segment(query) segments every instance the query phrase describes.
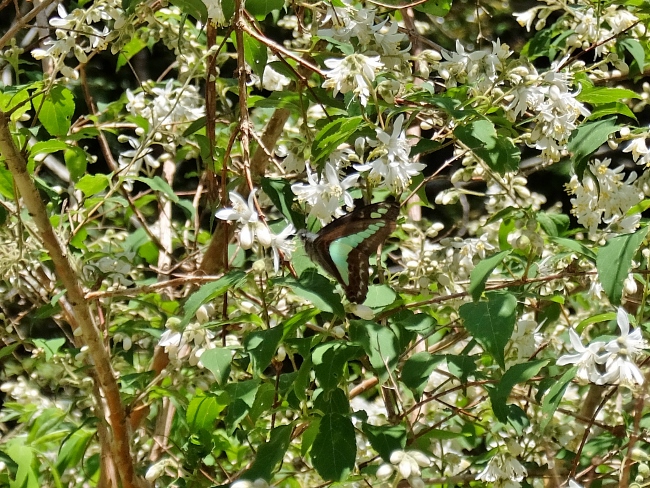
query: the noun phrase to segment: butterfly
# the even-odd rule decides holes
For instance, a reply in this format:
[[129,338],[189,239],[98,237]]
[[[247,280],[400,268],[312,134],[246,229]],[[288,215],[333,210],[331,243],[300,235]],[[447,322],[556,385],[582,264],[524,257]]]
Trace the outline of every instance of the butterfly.
[[331,222],[316,234],[303,230],[298,233],[304,242],[306,252],[312,260],[320,265],[342,285],[349,302],[360,303],[365,301],[368,289],[369,273],[369,258],[394,230],[399,212],[399,204],[393,200],[355,208],[353,211]]

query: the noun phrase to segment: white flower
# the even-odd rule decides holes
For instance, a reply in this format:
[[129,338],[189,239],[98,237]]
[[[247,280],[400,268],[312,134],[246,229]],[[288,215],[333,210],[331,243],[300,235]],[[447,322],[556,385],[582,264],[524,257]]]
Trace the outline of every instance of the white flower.
[[508,453],[499,453],[492,457],[483,471],[476,476],[477,480],[493,483],[500,483],[501,486],[520,486],[518,482],[522,481],[527,474],[525,467],[514,457]]
[[291,79],[275,71],[268,63],[265,67],[262,78],[262,85],[265,90],[274,91],[281,91],[285,88],[291,83]]
[[292,241],[286,241],[287,237],[295,234],[296,230],[293,224],[289,224],[280,234],[272,235],[270,246],[273,252],[274,260],[274,267],[276,274],[279,270],[280,258],[280,252],[284,255],[285,259],[290,259],[292,253],[295,249],[295,243]]
[[269,488],[269,484],[263,479],[259,478],[254,481],[244,480],[240,480],[236,481],[230,485],[230,488]]
[[624,384],[630,386],[637,384],[640,385],[645,381],[643,375],[634,361],[639,356],[643,349],[647,349],[647,344],[641,334],[641,330],[639,327],[630,334],[630,325],[628,316],[624,309],[619,307],[617,314],[617,321],[621,334],[617,339],[611,341],[605,346],[605,350],[609,353],[605,367],[606,372],[603,378],[603,382],[609,384]]
[[390,460],[391,464],[395,465],[397,470],[402,478],[407,479],[413,476],[419,477],[421,473],[420,467],[427,467],[431,465],[431,460],[423,452],[412,450],[402,451],[404,450],[398,450],[391,453]]
[[394,193],[401,193],[410,183],[411,177],[419,174],[427,165],[420,163],[411,162],[410,149],[403,126],[404,122],[404,115],[400,115],[394,122],[392,133],[385,132],[381,129],[376,129],[377,141],[369,141],[370,145],[375,148],[372,152],[370,157],[375,157],[371,162],[353,166],[359,171],[370,171],[368,179],[375,184],[384,183],[389,190]]
[[335,97],[339,92],[344,94],[351,91],[359,97],[361,105],[366,106],[370,94],[370,90],[375,79],[375,73],[384,67],[378,56],[369,57],[356,53],[341,59],[336,59],[332,58],[325,60],[325,64],[330,70],[324,72],[327,78],[323,84],[323,88],[333,88]]
[[582,380],[592,382],[596,384],[602,384],[602,379],[599,371],[597,365],[605,362],[606,358],[600,354],[604,351],[605,342],[599,341],[595,342],[586,347],[582,343],[577,333],[571,328],[569,332],[570,341],[573,348],[577,352],[573,354],[566,354],[562,356],[557,360],[556,364],[560,366],[568,364],[576,364],[578,368],[577,376]]
[[[255,238],[256,230],[266,226],[259,222],[259,217],[255,205],[255,191],[249,193],[248,202],[234,190],[229,193],[233,208],[223,208],[217,211],[215,215],[219,219],[231,221],[236,221],[242,225],[239,232],[239,238],[240,244],[243,249],[251,249]],[[263,238],[267,236],[262,229]],[[268,241],[270,244],[270,237]]]

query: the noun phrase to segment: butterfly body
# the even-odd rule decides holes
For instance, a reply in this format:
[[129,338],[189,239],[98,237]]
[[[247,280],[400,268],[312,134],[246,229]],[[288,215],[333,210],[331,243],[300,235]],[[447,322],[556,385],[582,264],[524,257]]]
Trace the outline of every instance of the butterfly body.
[[351,302],[362,303],[367,296],[369,275],[369,258],[394,230],[399,212],[399,205],[393,201],[373,204],[358,208],[327,225],[317,234],[301,231],[300,234],[305,243],[305,250],[312,260],[319,264],[340,283]]

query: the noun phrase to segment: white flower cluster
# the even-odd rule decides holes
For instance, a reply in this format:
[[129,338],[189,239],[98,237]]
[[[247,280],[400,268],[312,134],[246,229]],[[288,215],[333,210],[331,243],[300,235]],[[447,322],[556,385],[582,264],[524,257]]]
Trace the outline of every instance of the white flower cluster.
[[[563,11],[564,14],[561,19],[561,25],[563,32],[572,32],[564,41],[565,45],[573,50],[580,50],[595,47],[594,52],[595,57],[614,52],[618,34],[626,31],[634,37],[642,37],[645,33],[643,23],[637,23],[639,19],[624,6],[610,5],[602,9],[594,10],[591,3],[586,1],[568,2],[564,0],[545,0],[546,5],[534,7],[524,12],[515,15],[519,24],[526,27],[529,32],[533,26],[536,31],[545,28],[547,18],[554,12]],[[625,61],[613,55],[612,59],[620,70]]]
[[426,486],[421,477],[421,468],[425,468],[431,466],[432,462],[430,458],[425,454],[419,451],[413,450],[396,450],[390,454],[390,464],[384,464],[380,466],[377,472],[378,479],[387,479],[395,472],[398,479],[403,479],[408,480],[410,486],[414,488],[423,488]]
[[595,240],[597,235],[598,227],[601,223],[607,224],[609,229],[622,233],[630,233],[638,227],[640,215],[627,216],[628,211],[642,200],[644,194],[633,184],[636,179],[636,173],[632,172],[624,181],[623,166],[612,169],[608,168],[612,160],[607,158],[602,161],[596,160],[588,165],[588,169],[585,173],[581,183],[575,174],[567,185],[567,191],[575,197],[570,200],[573,207],[571,211],[576,217],[579,223],[588,229],[590,239]]
[[204,351],[216,347],[212,340],[215,336],[213,332],[206,328],[203,324],[209,321],[211,315],[214,311],[210,305],[204,305],[199,308],[196,314],[197,321],[189,323],[183,331],[179,330],[180,319],[173,317],[168,320],[165,325],[167,330],[162,334],[157,345],[163,347],[166,353],[169,355],[170,361],[177,362],[185,360],[192,366],[197,366]]
[[[49,22],[55,30],[56,40],[47,38],[43,43],[46,49],[40,48],[32,49],[32,56],[36,59],[51,59],[54,65],[54,72],[60,72],[64,76],[71,79],[78,79],[78,72],[74,69],[65,65],[64,61],[68,54],[72,52],[79,63],[86,63],[88,59],[87,54],[94,50],[104,50],[108,45],[110,35],[114,36],[125,23],[126,19],[120,6],[121,2],[114,0],[99,0],[84,8],[77,8],[68,14],[64,6],[60,3],[57,9],[58,17],[52,17]],[[104,24],[101,30],[92,25],[100,22]],[[112,28],[105,24],[112,21]]]
[[[407,39],[405,34],[398,32],[398,24],[387,18],[382,21],[375,18],[375,11],[371,9],[357,8],[346,5],[342,7],[329,6],[327,12],[320,21],[322,28],[318,30],[318,37],[331,38],[341,43],[355,44],[355,53],[342,58],[329,58],[324,63],[331,70],[324,72],[327,78],[323,84],[323,88],[333,88],[334,94],[351,92],[359,98],[361,104],[365,107],[374,90],[375,75],[382,69],[395,72],[401,77],[411,75],[408,60],[408,49],[400,49]],[[389,99],[400,89],[399,85],[391,85],[385,92]]]
[[255,195],[257,190],[253,190],[249,195],[248,202],[235,191],[230,192],[230,199],[233,204],[233,208],[222,208],[216,212],[216,217],[223,220],[236,221],[240,224],[239,235],[239,241],[242,249],[250,249],[256,240],[265,248],[271,248],[274,256],[274,269],[278,273],[280,261],[280,252],[289,260],[294,249],[294,243],[286,238],[296,233],[293,224],[288,224],[280,234],[273,234],[266,224],[260,220],[255,203]]
[[574,329],[569,330],[570,341],[575,353],[563,355],[557,361],[557,365],[575,364],[578,368],[577,377],[581,380],[599,385],[612,384],[620,384],[630,387],[643,384],[644,376],[635,362],[639,357],[643,349],[647,349],[648,345],[642,336],[640,327],[631,332],[628,315],[622,307],[617,310],[617,323],[620,330],[620,336],[606,343],[602,341],[595,341],[585,347]]

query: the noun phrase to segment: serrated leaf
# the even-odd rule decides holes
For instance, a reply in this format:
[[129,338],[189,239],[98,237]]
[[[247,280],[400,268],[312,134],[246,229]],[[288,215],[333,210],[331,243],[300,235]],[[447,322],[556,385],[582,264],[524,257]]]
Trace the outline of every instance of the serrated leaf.
[[470,282],[469,291],[474,301],[478,300],[485,289],[485,285],[489,277],[493,271],[510,253],[510,251],[503,251],[480,261],[471,272],[470,277]]
[[356,441],[354,428],[350,417],[334,413],[326,415],[321,419],[318,432],[311,448],[311,457],[314,468],[323,479],[329,481],[343,481],[349,474],[354,467],[356,458]]
[[634,257],[640,246],[646,237],[648,232],[648,228],[642,228],[634,233],[611,238],[604,247],[599,250],[596,260],[596,266],[598,273],[599,280],[606,294],[613,305],[620,305],[622,296],[624,281],[627,277]]
[[517,301],[514,295],[508,293],[486,292],[487,301],[463,304],[459,310],[460,315],[464,322],[465,327],[470,333],[497,362],[505,370],[505,348],[513,333],[516,320],[516,307]]
[[607,142],[609,135],[619,130],[620,126],[616,124],[614,117],[601,120],[586,122],[573,131],[567,146],[569,150],[573,155],[574,170],[578,178],[582,179],[583,174],[589,159],[594,152]]

